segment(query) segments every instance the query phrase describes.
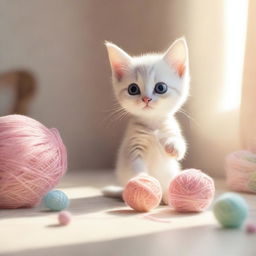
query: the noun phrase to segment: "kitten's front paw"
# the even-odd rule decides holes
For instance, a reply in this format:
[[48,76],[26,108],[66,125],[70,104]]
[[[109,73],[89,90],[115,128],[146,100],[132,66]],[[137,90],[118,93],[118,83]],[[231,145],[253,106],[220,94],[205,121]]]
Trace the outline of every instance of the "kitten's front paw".
[[180,160],[184,158],[186,150],[186,146],[185,143],[176,141],[172,141],[167,143],[166,143],[164,147],[165,151],[169,156],[178,159],[176,160]]

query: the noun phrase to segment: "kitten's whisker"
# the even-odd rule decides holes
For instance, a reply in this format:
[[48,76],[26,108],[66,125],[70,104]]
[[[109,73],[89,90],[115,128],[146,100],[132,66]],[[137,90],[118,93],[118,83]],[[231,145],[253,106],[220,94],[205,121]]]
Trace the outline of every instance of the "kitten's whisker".
[[121,120],[125,119],[128,115],[128,113],[127,112],[123,112],[120,117],[119,120]]
[[184,109],[179,109],[181,110],[177,111],[183,114],[189,119],[199,128],[201,127],[199,123],[187,113]]
[[114,111],[118,109],[122,109],[123,108],[119,105],[121,104],[115,104],[117,105],[112,105],[112,107],[108,109],[103,110],[103,112],[108,112],[106,113]]
[[128,114],[119,104],[116,104],[116,107],[111,108],[113,109],[108,110],[109,114],[108,113],[104,119],[103,118],[103,123],[108,125],[113,125],[115,121],[122,120],[129,115]]
[[121,111],[123,112],[119,112],[115,117],[119,120],[121,120],[126,116],[127,116],[128,113],[124,111]]

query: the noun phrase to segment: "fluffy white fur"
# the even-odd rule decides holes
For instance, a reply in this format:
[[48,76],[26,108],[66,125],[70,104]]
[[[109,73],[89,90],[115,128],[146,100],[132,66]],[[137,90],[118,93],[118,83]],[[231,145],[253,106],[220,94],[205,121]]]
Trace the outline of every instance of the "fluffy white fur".
[[[107,41],[106,45],[112,70],[113,87],[116,98],[124,110],[132,115],[130,120],[119,151],[116,167],[117,178],[122,186],[126,184],[128,180],[138,174],[146,172],[159,180],[163,190],[163,200],[167,203],[166,193],[169,184],[172,179],[180,170],[180,165],[178,161],[184,157],[186,150],[186,144],[174,115],[186,100],[189,92],[189,65],[187,45],[184,38],[180,38],[174,42],[164,54],[148,54],[136,57],[132,57],[117,46]],[[158,94],[153,90],[157,82],[164,82],[167,86],[167,92],[163,94]],[[128,85],[135,83],[139,86],[140,94],[131,96],[128,92]],[[152,100],[147,103],[142,100],[145,96]]]

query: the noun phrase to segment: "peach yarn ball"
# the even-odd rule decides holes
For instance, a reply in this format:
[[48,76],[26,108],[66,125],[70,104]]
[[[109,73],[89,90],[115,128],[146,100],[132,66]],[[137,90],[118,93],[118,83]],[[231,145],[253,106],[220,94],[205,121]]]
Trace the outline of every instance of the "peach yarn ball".
[[49,129],[34,119],[20,115],[9,115],[0,117],[0,208],[8,208],[31,207],[39,203],[44,195],[55,186],[66,171],[67,167],[67,152],[57,129]]
[[215,188],[213,179],[204,173],[199,170],[193,169],[190,169],[183,171],[172,180],[170,184],[169,189],[168,197],[169,205],[173,207],[176,211],[181,212],[200,212],[205,210],[211,203],[213,199],[215,191]]
[[135,210],[139,212],[146,212],[158,206],[161,200],[162,196],[162,192],[160,184],[156,179],[150,176],[144,175],[140,175],[133,178],[127,183],[127,184],[123,192],[123,198],[127,205],[128,205]]

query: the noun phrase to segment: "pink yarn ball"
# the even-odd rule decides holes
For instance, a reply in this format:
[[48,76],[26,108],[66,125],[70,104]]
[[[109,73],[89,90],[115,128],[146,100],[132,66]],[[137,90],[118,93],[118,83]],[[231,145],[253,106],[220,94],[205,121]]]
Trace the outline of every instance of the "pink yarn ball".
[[67,211],[61,211],[58,215],[58,220],[60,225],[68,225],[70,223],[72,218],[71,214]]
[[242,150],[244,151],[240,151],[234,152],[230,154],[226,157],[226,166],[227,184],[230,189],[235,191],[242,192],[247,192],[256,193],[256,154],[252,153],[253,152]]
[[123,198],[127,205],[128,205],[135,210],[139,212],[146,212],[158,206],[161,200],[162,196],[162,192],[160,184],[156,179],[150,176],[145,175],[141,175],[134,178],[133,178],[128,182],[123,192]]
[[20,115],[0,116],[0,208],[8,208],[31,207],[39,203],[44,195],[55,186],[66,171],[67,167],[67,154],[66,149],[56,128],[49,129],[34,119]]
[[172,180],[169,187],[168,201],[170,206],[172,206],[176,211],[181,212],[199,212],[205,210],[209,206],[213,199],[215,191],[215,188],[213,179],[199,170],[193,169],[190,169],[183,171]]

